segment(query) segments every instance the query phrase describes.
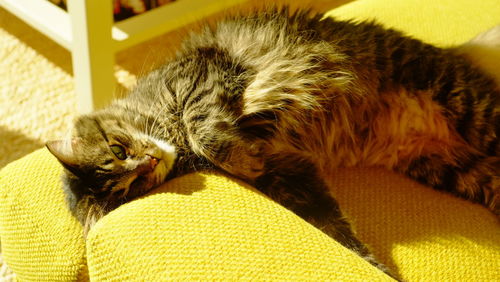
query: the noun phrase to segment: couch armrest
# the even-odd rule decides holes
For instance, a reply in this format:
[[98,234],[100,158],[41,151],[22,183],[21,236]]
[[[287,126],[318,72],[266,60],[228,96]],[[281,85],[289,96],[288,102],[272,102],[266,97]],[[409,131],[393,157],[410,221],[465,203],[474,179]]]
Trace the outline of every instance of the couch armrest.
[[0,172],[0,235],[2,246],[2,255],[19,280],[42,281],[64,281],[85,280],[87,276],[87,265],[85,257],[85,245],[81,226],[68,210],[61,185],[60,176],[62,168],[56,159],[45,149],[41,149],[22,158],[4,167]]
[[322,281],[330,279],[339,280],[391,280],[389,277],[294,214],[273,202],[249,186],[222,175],[197,173],[175,179],[155,190],[153,194],[127,204],[112,212],[100,221],[88,235],[87,249],[90,277],[96,280],[116,279],[120,281],[134,279],[153,281],[167,278],[177,280],[219,280],[223,279],[268,280],[311,280]]

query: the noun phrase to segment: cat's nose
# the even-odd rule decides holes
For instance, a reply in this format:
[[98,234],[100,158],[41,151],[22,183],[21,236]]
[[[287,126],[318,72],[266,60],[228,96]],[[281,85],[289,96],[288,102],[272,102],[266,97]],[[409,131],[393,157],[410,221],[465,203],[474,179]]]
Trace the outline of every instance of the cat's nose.
[[150,155],[146,155],[140,162],[137,167],[136,169],[139,174],[148,173],[153,171],[156,167],[160,161],[161,160],[157,158]]
[[159,159],[155,157],[151,156],[148,157],[150,158],[149,163],[151,168],[153,171],[159,162]]

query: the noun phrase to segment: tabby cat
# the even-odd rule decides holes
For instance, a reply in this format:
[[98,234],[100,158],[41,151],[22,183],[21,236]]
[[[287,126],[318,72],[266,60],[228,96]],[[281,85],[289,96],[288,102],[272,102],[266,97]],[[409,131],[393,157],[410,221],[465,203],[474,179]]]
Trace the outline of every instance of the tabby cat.
[[[341,21],[302,11],[292,12],[283,8],[230,17],[189,37],[174,58],[139,81],[137,87],[125,98],[116,100],[108,107],[77,118],[72,139],[48,142],[47,147],[66,169],[63,177],[70,208],[87,230],[98,219],[121,204],[141,195],[167,180],[190,172],[208,169],[221,170],[246,181],[380,268],[385,270],[354,235],[324,181],[334,168],[342,166],[378,165],[403,173],[418,181],[484,205],[499,216],[500,164],[500,89],[491,73],[477,64],[465,47],[443,49],[432,46],[372,22]],[[490,34],[500,35],[498,28]]]

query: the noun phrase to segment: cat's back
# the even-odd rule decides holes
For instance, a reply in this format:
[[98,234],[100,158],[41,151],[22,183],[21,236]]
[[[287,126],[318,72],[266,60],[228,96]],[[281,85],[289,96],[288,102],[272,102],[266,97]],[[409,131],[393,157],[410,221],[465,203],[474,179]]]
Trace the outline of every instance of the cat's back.
[[201,32],[192,34],[184,43],[181,53],[183,55],[199,48],[206,47],[215,47],[225,51],[235,59],[245,61],[255,60],[262,56],[272,53],[288,53],[297,52],[301,47],[321,40],[319,30],[321,26],[321,15],[315,14],[308,10],[303,10],[291,11],[286,7],[263,10],[259,10],[244,14],[242,13],[234,15],[228,16],[224,19],[219,21],[213,26],[206,26]]

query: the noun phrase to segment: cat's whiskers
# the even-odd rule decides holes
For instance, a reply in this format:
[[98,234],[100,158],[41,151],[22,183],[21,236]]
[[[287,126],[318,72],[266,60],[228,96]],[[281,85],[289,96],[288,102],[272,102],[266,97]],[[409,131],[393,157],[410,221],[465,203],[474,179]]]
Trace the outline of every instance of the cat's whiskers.
[[151,66],[155,64],[153,63],[157,60],[152,59],[153,51],[153,47],[151,46],[149,46],[147,51],[145,52],[146,54],[144,60],[143,60],[138,72],[138,77],[142,77],[146,75],[151,69],[146,69],[146,65]]
[[[158,86],[158,87],[157,91],[154,91],[153,101],[150,105],[150,107],[148,111],[148,118],[147,122],[149,125],[149,118],[151,117],[151,113],[155,112],[157,113],[149,129],[150,130],[146,130],[146,134],[149,135],[154,138],[160,138],[160,136],[158,128],[162,125],[158,123],[160,115],[162,109],[166,108],[166,104],[162,98],[164,91],[162,91],[161,86]],[[162,128],[162,131],[164,131],[164,128]]]
[[146,114],[146,118],[144,122],[145,122],[144,129],[145,127],[145,132],[148,136],[150,133],[149,134],[150,129],[149,125],[150,117],[152,117],[148,114],[147,116]]
[[[153,108],[155,104],[154,102],[152,103],[151,103],[147,112],[146,111],[146,116],[144,130],[146,135],[152,135],[154,131],[154,125],[155,121],[152,122],[154,123],[150,125],[150,123],[151,113],[153,112]],[[155,93],[155,97],[154,98],[159,94]],[[155,98],[154,100],[156,100]]]
[[[157,138],[159,137],[154,134],[158,132],[157,128],[158,129],[160,125],[160,123],[157,123],[159,120],[160,113],[157,113],[155,117],[151,126],[151,131],[147,133],[152,137]],[[151,110],[157,103],[156,101],[151,105]],[[157,108],[161,109],[161,105]],[[156,129],[155,127],[156,125]]]
[[[155,130],[154,126],[158,117],[158,114],[155,118],[155,119],[151,125],[150,124],[151,113],[155,112],[155,110],[154,112],[154,108],[157,102],[162,102],[161,96],[159,96],[163,94],[163,91],[159,91],[162,89],[158,89],[155,91],[153,91],[154,95],[152,100],[153,102],[149,104],[149,109],[145,112],[146,116],[146,118],[144,121],[144,126],[143,126],[145,134],[150,135],[156,138],[158,136],[154,136]],[[147,51],[146,57],[143,61],[143,63],[141,66],[137,77],[141,77],[145,75],[149,70],[146,70],[146,62],[150,62],[150,57],[153,53],[150,49],[148,53]],[[157,109],[162,109],[161,104],[159,108]],[[159,110],[156,112],[160,112]],[[150,65],[152,64],[147,64]]]

